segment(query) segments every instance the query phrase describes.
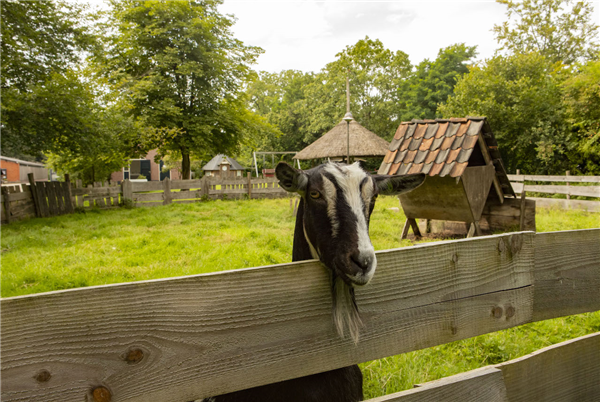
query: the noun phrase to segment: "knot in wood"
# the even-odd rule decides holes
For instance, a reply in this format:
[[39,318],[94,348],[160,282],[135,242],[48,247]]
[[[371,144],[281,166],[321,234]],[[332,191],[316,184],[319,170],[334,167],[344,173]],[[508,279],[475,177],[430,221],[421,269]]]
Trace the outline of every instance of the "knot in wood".
[[34,379],[38,382],[42,383],[47,382],[50,380],[51,376],[50,372],[47,370],[40,370],[34,377]]
[[501,254],[502,253],[504,252],[506,247],[505,246],[504,239],[502,238],[500,238],[498,242],[498,250]]
[[518,235],[514,235],[512,236],[511,237],[511,249],[513,254],[519,253],[517,252],[521,251],[523,239],[522,241],[522,236]]
[[144,357],[144,351],[138,348],[131,348],[121,356],[128,364],[136,364],[140,362],[141,362]]
[[509,305],[506,309],[506,317],[509,318],[515,315],[516,310],[515,309],[512,305]]
[[102,386],[98,386],[100,387],[95,388],[92,393],[93,394],[94,402],[110,402],[112,397],[110,391],[106,388]]
[[503,311],[502,307],[497,306],[492,309],[492,315],[497,319],[501,318],[503,314]]
[[452,257],[452,260],[455,265],[458,261],[458,253],[454,253]]

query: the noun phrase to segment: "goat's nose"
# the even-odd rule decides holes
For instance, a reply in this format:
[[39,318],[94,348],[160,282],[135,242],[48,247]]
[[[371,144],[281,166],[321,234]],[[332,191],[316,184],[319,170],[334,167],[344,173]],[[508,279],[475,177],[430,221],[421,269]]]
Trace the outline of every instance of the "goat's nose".
[[351,257],[353,261],[361,270],[366,271],[367,271],[372,267],[374,259],[374,254],[364,254],[356,253],[351,256]]

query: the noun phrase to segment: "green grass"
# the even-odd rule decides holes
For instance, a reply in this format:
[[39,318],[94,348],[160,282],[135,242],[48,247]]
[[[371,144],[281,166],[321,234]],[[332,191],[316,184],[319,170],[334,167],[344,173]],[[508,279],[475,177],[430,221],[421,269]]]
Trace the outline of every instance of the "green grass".
[[[96,210],[52,218],[38,218],[3,226],[1,243],[2,259],[1,297],[22,295],[71,288],[177,276],[289,262],[291,257],[294,220],[288,199],[270,200],[218,201],[132,209]],[[535,323],[465,340],[362,364],[366,397],[370,398],[409,388],[415,383],[420,383],[521,356],[548,345],[600,330],[600,312],[596,312]],[[377,251],[414,244],[409,240],[398,242],[405,216],[389,208],[399,207],[397,198],[380,196],[371,220],[371,239]],[[537,208],[537,228],[538,232],[600,227],[600,214]]]

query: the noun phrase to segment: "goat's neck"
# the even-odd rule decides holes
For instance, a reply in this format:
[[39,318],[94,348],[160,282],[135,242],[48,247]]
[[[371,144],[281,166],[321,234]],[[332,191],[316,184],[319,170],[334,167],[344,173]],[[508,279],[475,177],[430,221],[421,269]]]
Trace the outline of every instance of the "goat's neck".
[[304,199],[301,197],[300,199],[296,217],[296,221],[294,234],[292,256],[292,261],[300,261],[313,259],[310,249],[310,247],[305,237],[304,230],[303,226],[304,226],[303,218],[304,214]]

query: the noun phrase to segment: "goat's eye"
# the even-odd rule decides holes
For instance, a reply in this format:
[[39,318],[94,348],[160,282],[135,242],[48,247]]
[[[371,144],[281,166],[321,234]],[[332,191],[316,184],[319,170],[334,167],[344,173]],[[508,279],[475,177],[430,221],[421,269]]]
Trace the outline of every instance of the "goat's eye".
[[320,198],[321,194],[317,191],[310,191],[310,193],[309,194],[311,198],[316,199]]

